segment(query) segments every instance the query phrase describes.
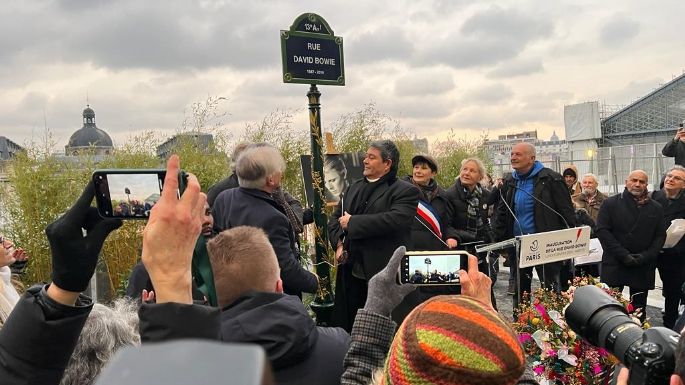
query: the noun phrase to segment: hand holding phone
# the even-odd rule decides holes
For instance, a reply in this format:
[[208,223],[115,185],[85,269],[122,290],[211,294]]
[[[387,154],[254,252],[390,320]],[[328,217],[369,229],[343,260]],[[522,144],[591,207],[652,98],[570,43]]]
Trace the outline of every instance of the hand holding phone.
[[468,269],[468,253],[465,251],[456,250],[454,251],[407,251],[400,264],[400,282],[423,286],[440,285],[460,285],[459,271]]
[[[103,169],[94,171],[92,178],[96,192],[96,202],[99,214],[104,218],[137,219],[148,219],[151,210],[160,198],[166,173],[164,169]],[[187,183],[187,174],[180,170],[178,182],[178,199],[183,192]]]

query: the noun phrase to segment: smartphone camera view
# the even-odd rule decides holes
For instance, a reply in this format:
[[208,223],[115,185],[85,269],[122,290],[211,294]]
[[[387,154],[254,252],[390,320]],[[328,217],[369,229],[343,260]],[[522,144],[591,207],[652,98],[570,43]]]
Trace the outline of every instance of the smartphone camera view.
[[160,198],[164,175],[163,171],[151,171],[135,170],[140,172],[110,171],[103,170],[94,172],[93,179],[96,190],[96,199],[100,215],[107,218],[136,219],[148,219],[151,210]]
[[447,253],[435,252],[430,253],[424,252],[407,252],[403,260],[402,266],[401,279],[402,283],[410,283],[416,285],[456,285],[460,284],[459,275],[459,270],[466,268],[468,255],[464,252],[445,252]]

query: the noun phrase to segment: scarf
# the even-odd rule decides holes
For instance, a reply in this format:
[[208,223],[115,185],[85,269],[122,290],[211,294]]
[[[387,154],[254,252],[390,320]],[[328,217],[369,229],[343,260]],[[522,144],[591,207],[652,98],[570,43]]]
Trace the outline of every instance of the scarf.
[[630,194],[633,199],[634,199],[638,207],[646,204],[649,202],[650,198],[648,191],[645,188],[645,190],[642,194],[638,196],[634,196],[633,194]]
[[408,177],[407,181],[409,181],[415,186],[419,188],[422,194],[423,200],[429,203],[433,201],[433,199],[437,196],[438,192],[438,186],[434,179],[431,179],[427,185],[420,185],[415,182],[412,177]]
[[299,234],[303,232],[303,226],[302,221],[298,217],[291,206],[288,203],[285,198],[282,188],[278,187],[271,195],[274,200],[282,207],[292,227],[295,234]]
[[482,209],[481,205],[482,189],[480,185],[476,184],[475,188],[471,192],[467,187],[461,186],[460,179],[458,182],[463,190],[465,196],[465,200],[467,204],[467,208],[466,212],[467,216],[466,225],[466,230],[471,233],[476,234],[476,238],[481,239],[479,232],[482,232],[483,228]]

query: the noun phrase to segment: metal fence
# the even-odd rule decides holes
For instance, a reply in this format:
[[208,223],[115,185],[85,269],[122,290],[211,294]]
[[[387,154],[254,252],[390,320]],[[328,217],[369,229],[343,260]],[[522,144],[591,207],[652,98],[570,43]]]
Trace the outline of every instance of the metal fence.
[[[645,171],[649,178],[649,190],[657,189],[664,173],[674,165],[674,158],[662,156],[661,150],[666,143],[649,143],[599,148],[588,148],[582,152],[585,156],[581,158],[576,155],[581,151],[575,150],[576,158],[571,152],[556,154],[541,154],[536,158],[546,166],[560,173],[571,164],[575,165],[578,170],[579,178],[586,173],[593,173],[599,178],[599,190],[611,195],[622,191],[625,184],[625,179],[632,170],[640,169]],[[494,165],[494,175],[501,175],[512,170],[508,160],[496,159]]]

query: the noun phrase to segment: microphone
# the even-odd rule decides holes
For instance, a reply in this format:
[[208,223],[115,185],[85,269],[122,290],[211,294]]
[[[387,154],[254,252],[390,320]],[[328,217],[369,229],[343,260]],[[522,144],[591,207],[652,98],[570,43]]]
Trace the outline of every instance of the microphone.
[[559,212],[555,210],[544,202],[536,197],[535,196],[524,189],[518,188],[514,183],[514,189],[518,190],[523,192],[532,198],[537,202],[541,204],[553,212],[562,219],[562,220],[566,226],[567,229],[571,227],[563,216]]
[[[518,225],[519,229],[521,235],[525,235],[521,224],[517,218],[513,211],[506,201],[504,197],[505,194],[502,194],[500,189],[500,199],[501,201],[506,207],[511,214],[517,225]],[[516,188],[515,184],[513,187]]]

